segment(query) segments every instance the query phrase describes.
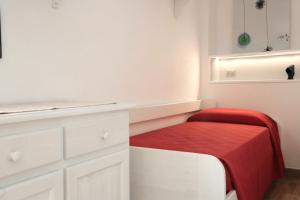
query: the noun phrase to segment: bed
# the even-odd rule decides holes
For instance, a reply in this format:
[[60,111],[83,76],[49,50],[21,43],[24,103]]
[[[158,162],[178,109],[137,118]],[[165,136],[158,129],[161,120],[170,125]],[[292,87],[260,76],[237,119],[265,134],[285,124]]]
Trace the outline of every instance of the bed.
[[190,118],[186,123],[135,136],[130,138],[131,150],[131,200],[234,200],[261,200],[273,181],[282,177],[284,172],[284,165],[280,145],[279,133],[275,121],[266,115],[255,111],[236,109],[208,109],[198,113]]

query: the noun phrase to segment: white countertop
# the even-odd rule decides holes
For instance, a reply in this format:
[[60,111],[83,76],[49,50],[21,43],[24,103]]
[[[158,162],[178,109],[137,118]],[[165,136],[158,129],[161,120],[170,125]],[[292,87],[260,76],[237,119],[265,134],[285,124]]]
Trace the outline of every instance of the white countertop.
[[134,105],[126,104],[122,104],[111,102],[113,103],[88,102],[78,102],[48,102],[32,103],[20,104],[0,105],[0,125],[5,124],[21,122],[25,121],[45,119],[80,115],[96,113],[113,111],[122,110],[127,110],[134,107]]

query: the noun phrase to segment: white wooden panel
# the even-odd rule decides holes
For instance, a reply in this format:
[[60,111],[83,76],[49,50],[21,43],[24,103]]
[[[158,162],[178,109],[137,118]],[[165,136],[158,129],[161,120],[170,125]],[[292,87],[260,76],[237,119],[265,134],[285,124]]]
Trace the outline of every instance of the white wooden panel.
[[8,187],[9,188],[0,189],[0,200],[63,200],[64,195],[63,194],[63,175],[60,171],[56,173],[48,175],[28,181],[24,182]]
[[213,156],[201,154],[197,154],[198,164],[198,170],[197,177],[198,181],[199,199],[202,200],[221,200],[226,199],[226,178],[225,169],[223,165],[220,160]]
[[66,169],[67,177],[67,200],[123,200],[129,200],[129,179],[128,175],[129,165],[129,151],[125,151],[100,159],[99,159],[88,162]]
[[176,103],[160,105],[144,106],[136,107],[130,110],[130,124],[135,123],[152,120],[181,114],[186,113],[192,112],[200,110],[201,105],[201,101],[200,100],[196,100],[196,101],[185,102],[181,103]]
[[164,118],[147,121],[139,123],[135,123],[130,125],[130,134],[131,136],[140,134],[155,130],[156,130],[167,127],[184,123],[188,120],[187,119],[194,113],[186,113],[180,115],[172,116]]
[[113,115],[108,114],[102,117],[98,117],[87,125],[85,122],[79,122],[78,124],[65,127],[65,157],[68,159],[80,155],[89,153],[119,144],[124,143],[129,141],[128,112],[118,112]]
[[[124,110],[124,111],[129,109],[130,108],[134,107],[134,105],[124,104],[118,104],[100,105],[91,106],[91,104],[89,103],[82,103],[78,102],[76,103],[72,102],[70,103],[65,103],[65,107],[70,107],[68,108],[57,109],[51,110],[36,111],[28,112],[24,112],[8,114],[0,114],[0,125],[7,124],[23,122],[26,122],[36,120],[41,120],[45,119],[47,120],[55,118],[60,118],[71,117],[90,114],[102,113],[116,111]],[[74,104],[78,105],[80,107],[74,107],[73,108]],[[53,105],[51,104],[53,103],[49,102],[49,106]]]
[[229,192],[226,197],[226,200],[238,200],[237,194],[235,190],[234,190],[230,192]]
[[130,160],[131,186],[131,200],[161,200],[165,199],[180,200],[225,200],[226,196],[226,181],[224,168],[220,161],[214,157],[207,155],[181,152],[169,151],[154,149],[140,148],[132,147],[131,150]]
[[27,133],[4,137],[0,137],[0,179],[20,172],[52,163],[62,160],[62,128],[56,128],[58,129],[53,129],[35,132],[31,133]]

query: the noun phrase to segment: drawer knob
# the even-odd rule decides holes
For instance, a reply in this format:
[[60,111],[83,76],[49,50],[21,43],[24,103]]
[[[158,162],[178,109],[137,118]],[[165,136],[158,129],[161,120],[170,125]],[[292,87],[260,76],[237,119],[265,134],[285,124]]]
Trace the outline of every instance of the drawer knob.
[[12,152],[9,156],[12,162],[17,162],[21,159],[22,155],[21,152],[15,151],[17,152]]
[[109,136],[109,132],[105,132],[102,136],[102,140],[107,140]]

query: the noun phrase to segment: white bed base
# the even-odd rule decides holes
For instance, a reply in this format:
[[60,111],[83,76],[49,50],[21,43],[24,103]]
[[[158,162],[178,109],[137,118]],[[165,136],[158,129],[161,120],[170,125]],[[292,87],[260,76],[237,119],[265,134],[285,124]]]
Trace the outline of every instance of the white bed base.
[[238,200],[235,190],[226,195],[226,179],[225,170],[222,163],[216,158],[210,155],[171,151],[145,148],[131,147],[131,156],[130,160],[131,166],[131,200]]

